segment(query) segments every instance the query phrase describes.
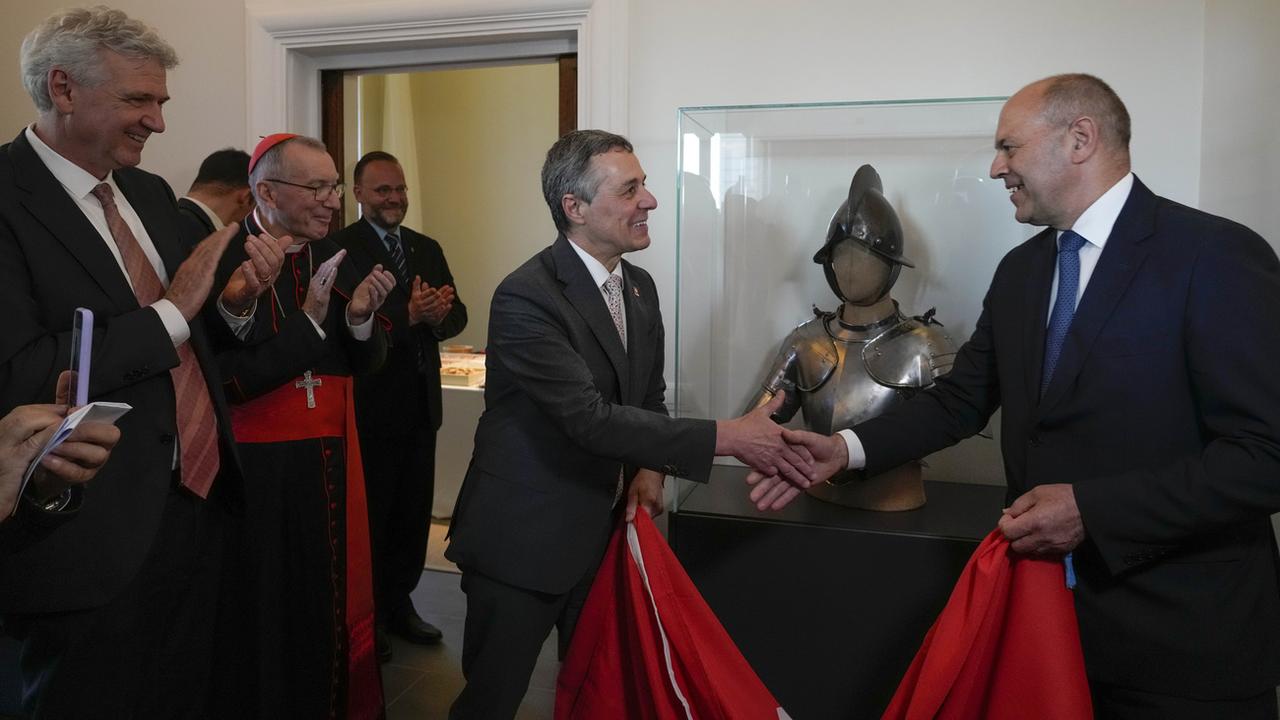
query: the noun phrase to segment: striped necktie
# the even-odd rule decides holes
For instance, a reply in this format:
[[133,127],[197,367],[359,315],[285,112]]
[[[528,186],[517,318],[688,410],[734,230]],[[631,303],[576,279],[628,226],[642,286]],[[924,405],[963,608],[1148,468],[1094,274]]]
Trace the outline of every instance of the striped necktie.
[[[195,494],[203,498],[207,496],[220,466],[217,424],[207,384],[189,341],[175,348],[180,362],[170,372],[176,395],[176,417],[180,447],[181,484]],[[91,191],[101,204],[109,231],[117,246],[139,304],[147,307],[162,298],[165,290],[156,272],[117,207],[111,185],[102,182]]]
[[397,234],[388,232],[385,236],[385,243],[394,263],[397,276],[407,290],[410,287],[411,283],[406,257],[405,257],[399,236]]

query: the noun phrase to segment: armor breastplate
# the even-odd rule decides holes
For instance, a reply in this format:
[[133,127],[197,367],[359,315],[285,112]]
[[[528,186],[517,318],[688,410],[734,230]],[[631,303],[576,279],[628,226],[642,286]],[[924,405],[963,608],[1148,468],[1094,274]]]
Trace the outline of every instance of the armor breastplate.
[[931,385],[936,378],[949,370],[955,350],[952,342],[939,326],[896,315],[872,326],[853,328],[841,325],[833,316],[823,314],[797,327],[786,340],[764,387],[770,396],[779,389],[793,390],[780,419],[787,420],[799,408],[803,409],[806,427],[816,432],[830,434],[881,414],[916,390]]

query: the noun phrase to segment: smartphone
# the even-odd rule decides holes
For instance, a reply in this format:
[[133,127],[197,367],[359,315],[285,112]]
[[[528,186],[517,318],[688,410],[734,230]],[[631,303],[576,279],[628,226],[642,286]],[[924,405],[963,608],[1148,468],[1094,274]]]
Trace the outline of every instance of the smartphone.
[[91,310],[81,307],[74,310],[71,344],[71,360],[70,367],[74,391],[71,404],[75,406],[87,405],[90,374],[90,362],[93,328],[93,314]]

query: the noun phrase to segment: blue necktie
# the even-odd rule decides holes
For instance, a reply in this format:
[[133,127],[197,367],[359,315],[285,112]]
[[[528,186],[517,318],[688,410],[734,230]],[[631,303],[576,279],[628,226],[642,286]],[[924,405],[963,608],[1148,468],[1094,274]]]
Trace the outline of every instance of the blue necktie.
[[[1060,235],[1058,258],[1058,285],[1054,305],[1046,332],[1044,366],[1040,391],[1042,396],[1047,388],[1054,372],[1068,331],[1075,312],[1080,276],[1079,250],[1087,240],[1073,231],[1068,230]],[[1073,553],[1069,553],[1063,557],[1066,587],[1073,590],[1077,584],[1073,562]]]
[[1080,261],[1078,251],[1087,242],[1084,238],[1073,231],[1068,230],[1059,237],[1058,268],[1058,283],[1056,297],[1047,328],[1042,379],[1040,391],[1042,397],[1050,382],[1058,362],[1063,345],[1074,315],[1080,279]]

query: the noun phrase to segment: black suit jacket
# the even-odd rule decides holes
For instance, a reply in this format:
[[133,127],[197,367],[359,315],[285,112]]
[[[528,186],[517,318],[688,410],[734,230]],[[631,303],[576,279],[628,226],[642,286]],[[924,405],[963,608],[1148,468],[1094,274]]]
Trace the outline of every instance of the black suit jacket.
[[[355,384],[358,424],[362,433],[405,434],[415,427],[426,425],[438,430],[442,422],[439,342],[459,334],[467,324],[467,310],[459,295],[439,327],[432,328],[425,324],[409,327],[408,304],[411,289],[397,277],[397,284],[378,312],[390,321],[389,344],[386,363],[378,373],[358,378]],[[399,232],[411,279],[416,275],[433,287],[455,284],[440,245],[434,239],[402,226]],[[348,252],[348,260],[363,276],[378,264],[395,274],[395,265],[383,242],[367,220],[361,219],[329,237]],[[418,368],[418,353],[424,358],[424,368]]]
[[1078,307],[1053,378],[1042,399],[1038,397],[1050,286],[1056,259],[1055,233],[1048,229],[1010,252],[998,266],[973,335],[960,351],[951,374],[899,410],[855,428],[874,474],[978,432],[998,406],[1002,408],[1001,443],[1011,499],[1039,484],[1072,482],[1087,538],[1074,554],[1079,583],[1075,596],[1087,667],[1092,679],[1164,694],[1212,699],[1255,694],[1272,689],[1280,677],[1280,572],[1269,514],[1280,509],[1280,375],[1275,372],[1280,333],[1273,311],[1280,306],[1280,264],[1265,241],[1247,228],[1158,197],[1136,180]]
[[619,474],[625,462],[629,478],[637,466],[705,482],[709,475],[716,437],[714,421],[669,418],[664,399],[664,330],[655,287],[647,272],[623,260],[628,345],[625,351],[601,293],[581,260],[562,236],[502,281],[491,302],[484,411],[477,427],[474,455],[454,511],[448,557],[462,567],[519,587],[550,593],[566,593],[599,561],[613,523],[612,505]]
[[193,247],[217,229],[203,210],[188,198],[184,197],[177,200],[177,205],[182,237],[189,247]]
[[[169,370],[178,364],[178,356],[156,311],[138,305],[128,282],[105,242],[31,148],[23,133],[0,149],[0,306],[5,308],[5,331],[0,334],[0,412],[24,403],[50,401],[58,373],[69,365],[72,315],[77,306],[92,309],[95,319],[90,398],[128,403],[134,408],[117,423],[123,434],[109,461],[85,490],[79,513],[24,550],[0,557],[0,612],[51,612],[98,606],[110,601],[136,573],[152,544],[171,483],[176,434],[175,396]],[[142,220],[171,277],[188,252],[181,242],[173,192],[160,177],[127,167],[114,172],[116,183]],[[198,316],[191,324],[191,344],[205,374],[218,418],[222,466],[210,499],[238,497],[241,480],[215,364],[210,349],[209,333],[229,332],[220,318],[207,323]]]

